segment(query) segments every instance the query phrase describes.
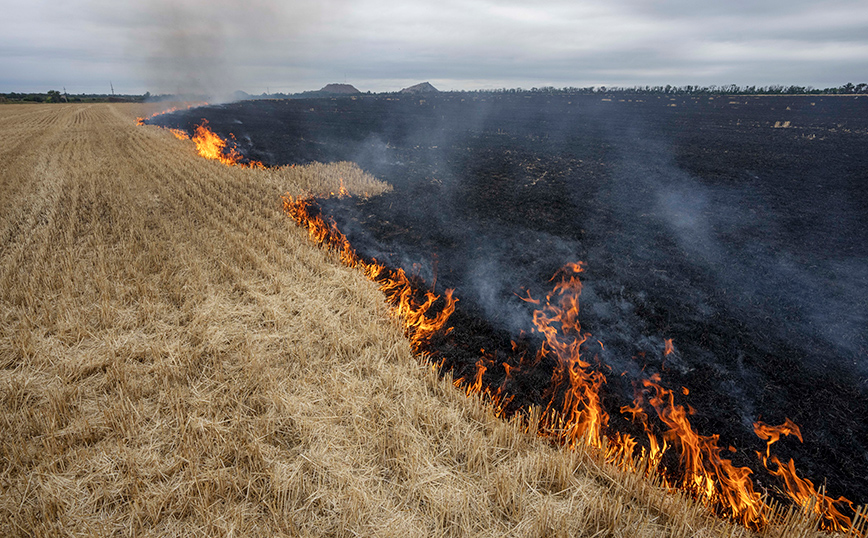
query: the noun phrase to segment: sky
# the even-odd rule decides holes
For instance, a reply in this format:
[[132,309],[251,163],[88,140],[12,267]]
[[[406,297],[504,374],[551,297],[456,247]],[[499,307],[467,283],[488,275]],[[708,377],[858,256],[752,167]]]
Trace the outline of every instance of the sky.
[[685,85],[801,85],[821,88],[868,81],[868,1],[864,0],[606,0],[539,0],[534,3],[515,0],[401,0],[326,0],[311,2],[267,0],[67,0],[0,0],[0,92],[41,92],[66,88],[70,94],[118,92],[123,94],[197,92],[219,95],[241,90],[254,94],[314,90],[330,83],[350,83],[362,91],[394,91],[426,80],[442,90],[584,86]]

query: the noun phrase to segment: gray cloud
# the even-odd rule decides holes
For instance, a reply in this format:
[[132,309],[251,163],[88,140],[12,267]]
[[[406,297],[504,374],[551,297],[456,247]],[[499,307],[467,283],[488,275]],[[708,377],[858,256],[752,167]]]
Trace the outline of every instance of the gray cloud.
[[105,0],[79,0],[58,4],[42,0],[3,0],[4,12],[17,14],[0,22],[0,91],[47,90],[66,84],[73,91],[101,91],[109,78],[128,92],[199,91],[301,91],[346,78],[362,90],[394,90],[407,83],[429,80],[448,88],[531,86],[667,84],[797,84],[828,86],[856,80],[868,71],[868,5],[861,1],[838,0],[830,2],[784,1],[719,3],[708,0],[677,0],[650,3],[637,0],[617,0],[607,3],[553,0],[531,5],[525,2],[481,0],[426,2],[411,0],[387,4],[372,0],[328,0],[316,3],[257,0],[241,3],[224,0],[153,0],[129,4]]

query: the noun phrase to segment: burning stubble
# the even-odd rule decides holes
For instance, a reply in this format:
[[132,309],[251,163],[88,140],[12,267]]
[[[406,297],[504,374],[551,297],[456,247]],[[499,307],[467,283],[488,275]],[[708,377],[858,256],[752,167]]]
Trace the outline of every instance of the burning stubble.
[[[503,421],[411,357],[409,345],[388,315],[377,287],[317,246],[279,210],[279,192],[326,196],[343,186],[355,196],[380,193],[387,187],[347,162],[271,169],[230,167],[198,157],[194,144],[159,129],[135,126],[135,118],[155,111],[132,105],[3,105],[0,153],[9,173],[2,176],[0,266],[0,451],[4,456],[4,488],[0,497],[0,535],[14,536],[68,533],[109,534],[121,528],[144,535],[274,536],[278,535],[477,536],[481,533],[522,536],[603,534],[641,537],[755,536],[745,529],[710,519],[698,505],[603,464],[590,453],[559,451]],[[819,536],[804,522],[792,521],[775,536]]]
[[[676,346],[672,345],[672,338],[664,340],[667,331],[655,322],[649,326],[648,309],[660,301],[661,293],[673,291],[672,278],[681,279],[696,295],[685,305],[690,318],[702,319],[710,314],[714,307],[713,297],[703,299],[704,290],[684,277],[708,279],[708,275],[695,271],[680,275],[677,267],[660,263],[673,253],[672,245],[698,257],[700,269],[712,268],[725,257],[719,253],[730,247],[718,241],[720,220],[709,215],[715,202],[725,190],[700,186],[690,189],[692,178],[672,165],[671,160],[660,156],[663,152],[648,153],[641,137],[637,143],[632,140],[620,145],[627,156],[618,161],[614,171],[605,175],[602,187],[591,193],[596,200],[606,202],[604,208],[615,209],[609,214],[583,221],[589,227],[588,237],[581,235],[558,239],[565,245],[564,254],[572,255],[584,248],[592,254],[602,254],[593,244],[594,236],[606,234],[605,223],[617,222],[619,235],[612,236],[605,244],[609,258],[634,259],[626,267],[615,265],[606,267],[607,256],[601,255],[603,274],[610,273],[606,279],[591,277],[589,288],[596,288],[595,301],[599,312],[621,311],[621,325],[607,326],[594,330],[596,336],[601,336],[606,345],[600,344],[600,352],[605,361],[620,370],[624,363],[631,363],[618,356],[634,352],[633,360],[643,371],[648,367],[656,368],[672,379],[691,379],[691,372],[704,370],[703,360],[732,370],[737,366],[744,382],[749,382],[752,374],[755,378],[757,373],[738,356],[728,365],[726,355],[704,355],[702,347],[690,343],[688,339],[676,338]],[[428,178],[437,196],[425,205],[426,209],[443,207],[444,211],[435,211],[426,225],[447,223],[451,228],[434,227],[437,233],[455,243],[460,238],[472,237],[476,240],[458,242],[461,246],[457,254],[451,254],[459,262],[464,258],[465,267],[480,267],[469,272],[459,271],[447,277],[441,272],[439,283],[457,282],[469,290],[476,288],[482,303],[496,303],[497,291],[491,284],[499,279],[484,278],[486,274],[501,272],[517,276],[516,270],[490,262],[491,255],[498,250],[484,245],[497,243],[505,237],[511,237],[509,242],[525,245],[542,242],[547,235],[526,225],[534,223],[531,213],[525,227],[511,225],[514,235],[504,234],[501,225],[510,219],[500,218],[484,205],[479,203],[480,198],[496,204],[498,200],[482,191],[473,191],[472,177],[477,171],[486,174],[486,180],[496,180],[484,187],[495,191],[498,196],[510,196],[509,191],[498,187],[496,182],[500,176],[511,181],[521,177],[510,167],[508,159],[506,169],[474,168],[474,163],[441,161],[434,153],[404,152],[400,158],[379,159],[380,164],[424,163],[424,170],[437,172],[438,177]],[[725,473],[738,483],[744,483],[746,470],[742,467],[733,466],[728,459],[719,459],[717,440],[699,435],[682,418],[687,408],[673,404],[671,392],[655,383],[645,388],[656,392],[649,401],[672,433],[670,440],[678,440],[679,448],[689,461],[699,461],[700,455],[690,456],[692,447],[708,446],[702,457],[714,468],[729,469]],[[355,230],[367,252],[380,252],[392,256],[392,260],[409,268],[407,261],[413,258],[407,243],[384,242],[365,236],[362,213],[352,212],[352,204],[332,205],[331,211],[349,225],[345,229]],[[400,205],[393,211],[392,203],[401,201],[401,196],[388,196],[377,200],[365,201],[361,204],[362,211],[376,210],[377,204],[389,203],[389,211],[382,213],[395,222],[386,228],[413,238],[422,238],[421,246],[442,245],[442,239],[432,243],[430,237],[417,235],[418,230],[406,224],[424,213],[418,209],[420,204]],[[739,383],[730,383],[732,375],[728,374],[721,381],[727,397],[732,400],[727,404],[734,408],[749,428],[755,411],[743,405],[750,400],[738,389]],[[683,478],[686,489],[718,498],[724,494],[714,492],[716,481],[711,481],[704,475],[689,470]],[[472,362],[468,365],[473,375],[465,375],[464,379],[473,380],[471,386],[481,385],[483,378],[494,372],[489,354],[487,359]],[[476,221],[463,221],[457,226],[448,216],[456,214],[455,205],[476,213]],[[539,169],[534,159],[518,161],[537,176],[531,183],[537,186],[540,176],[544,177],[554,170]],[[613,284],[626,282],[634,288],[645,286],[653,291],[649,297],[645,292],[624,294],[623,290],[613,293]],[[453,146],[468,143],[468,138],[438,136],[436,145],[428,142],[427,149],[436,149],[445,142]],[[534,254],[529,257],[535,262],[542,260],[553,263],[552,250],[542,249],[538,253],[531,247],[524,249]],[[692,395],[709,396],[708,386],[688,392]],[[600,382],[589,379],[584,384],[596,388],[592,393],[599,393]],[[640,369],[624,367],[624,371],[642,379]],[[494,152],[503,151],[508,154],[516,150],[494,144]],[[655,363],[654,355],[665,349],[664,361]],[[420,143],[419,133],[411,130],[410,140]],[[722,211],[737,214],[734,208],[722,203]],[[549,428],[558,429],[555,425],[562,419],[552,416]],[[747,497],[754,500],[758,498],[754,490],[745,490]],[[398,187],[413,190],[415,185],[406,181]],[[560,377],[566,379],[573,368],[564,368]],[[577,434],[581,438],[585,431],[600,431],[596,427],[589,430],[583,427]],[[587,392],[585,397],[577,397],[575,401],[588,403]],[[782,475],[784,471],[769,469],[773,474]],[[413,266],[424,265],[424,258],[421,262],[411,262]],[[674,319],[675,323],[684,323],[683,313],[680,319]],[[517,204],[512,210],[520,212],[522,208]],[[437,257],[441,262],[444,258],[441,251]],[[420,188],[414,192],[422,194],[424,189]],[[599,432],[591,437],[599,439]],[[471,281],[474,285],[466,286],[467,281]],[[462,266],[451,265],[452,270]],[[649,439],[652,448],[656,442]],[[538,135],[529,133],[530,139]],[[465,297],[474,295],[471,290]],[[682,441],[691,438],[696,442]],[[575,157],[573,162],[583,162]],[[647,220],[635,220],[637,216]],[[534,281],[532,277],[523,281]],[[544,332],[537,324],[536,329]],[[447,204],[441,203],[445,197]],[[513,278],[513,282],[523,279]]]

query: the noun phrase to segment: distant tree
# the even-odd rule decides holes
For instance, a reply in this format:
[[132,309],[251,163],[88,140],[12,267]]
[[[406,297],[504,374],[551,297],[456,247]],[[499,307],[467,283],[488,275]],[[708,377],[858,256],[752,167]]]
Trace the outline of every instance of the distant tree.
[[62,98],[60,92],[56,90],[49,90],[46,97],[45,102],[52,103],[61,102]]

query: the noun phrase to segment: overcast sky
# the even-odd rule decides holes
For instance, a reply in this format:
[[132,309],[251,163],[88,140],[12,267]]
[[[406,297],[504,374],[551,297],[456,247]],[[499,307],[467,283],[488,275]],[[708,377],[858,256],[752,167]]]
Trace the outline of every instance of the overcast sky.
[[510,87],[673,84],[806,85],[821,87],[868,81],[868,0],[666,0],[540,0],[533,4],[523,0],[401,0],[327,0],[312,2],[265,0],[67,0],[0,0],[0,92],[66,89],[71,93],[109,93],[111,83],[117,93],[200,91],[294,92],[319,88],[330,82],[349,82],[362,91],[389,91],[427,80],[442,90]]

